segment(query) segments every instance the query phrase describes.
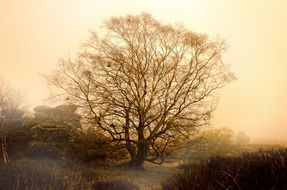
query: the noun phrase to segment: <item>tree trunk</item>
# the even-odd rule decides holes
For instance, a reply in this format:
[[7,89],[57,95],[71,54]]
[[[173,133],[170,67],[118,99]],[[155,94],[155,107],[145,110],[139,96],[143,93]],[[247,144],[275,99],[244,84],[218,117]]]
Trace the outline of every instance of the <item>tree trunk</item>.
[[2,118],[0,119],[1,129],[1,147],[3,159],[4,164],[8,163],[9,161],[9,159],[7,149],[7,137],[5,132],[4,123],[4,119]]
[[144,164],[146,152],[146,148],[145,145],[139,145],[138,148],[137,152],[135,156],[131,157],[131,159],[129,163],[129,166],[133,169],[140,170],[144,170]]
[[132,161],[134,159],[135,155],[135,150],[130,141],[130,132],[129,134],[130,126],[129,113],[130,109],[128,108],[126,111],[126,125],[124,126],[125,136],[125,141],[127,150],[130,155]]
[[131,168],[139,170],[144,170],[144,163],[146,156],[147,149],[146,140],[144,136],[144,124],[143,120],[141,116],[142,115],[140,111],[139,116],[140,114],[140,119],[139,126],[137,129],[138,136],[137,149],[136,154],[133,156],[131,156],[131,159],[129,164]]
[[6,164],[10,161],[9,160],[7,149],[6,136],[7,135],[2,136],[2,150],[3,160],[4,164]]

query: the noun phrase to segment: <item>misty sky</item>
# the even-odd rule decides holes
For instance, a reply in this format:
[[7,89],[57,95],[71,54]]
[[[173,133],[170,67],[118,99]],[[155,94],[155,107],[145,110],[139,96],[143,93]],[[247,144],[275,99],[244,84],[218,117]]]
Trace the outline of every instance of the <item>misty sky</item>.
[[115,16],[145,12],[149,13],[157,19],[167,24],[179,23],[184,25],[192,31],[207,34],[212,38],[221,38],[227,42],[228,50],[224,56],[224,62],[231,65],[231,69],[238,79],[220,91],[220,102],[213,120],[215,126],[228,126],[236,131],[241,130],[254,137],[267,137],[287,139],[287,10],[287,0],[281,0],[104,0],[0,0],[0,76],[11,83],[13,87],[23,89],[25,93],[27,105],[44,104],[43,100],[48,97],[49,92],[45,81],[39,74],[49,74],[57,65],[59,58],[74,56],[79,49],[80,44],[89,37],[89,30],[100,30],[103,21]]

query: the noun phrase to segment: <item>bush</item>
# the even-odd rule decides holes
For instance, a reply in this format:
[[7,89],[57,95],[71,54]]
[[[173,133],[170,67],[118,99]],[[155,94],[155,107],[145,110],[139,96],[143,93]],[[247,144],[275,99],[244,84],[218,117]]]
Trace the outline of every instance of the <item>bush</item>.
[[287,189],[287,149],[280,149],[282,150],[261,151],[253,153],[245,153],[238,157],[231,157],[227,158],[217,157],[212,158],[206,163],[187,165],[183,173],[178,174],[168,179],[162,183],[163,190],[202,190],[200,189],[211,190],[225,189],[234,190],[263,190],[267,189],[280,190]]
[[52,145],[41,143],[43,144],[38,143],[38,144],[31,145],[25,150],[24,154],[27,158],[36,159],[44,159],[59,160],[63,157],[63,153],[59,149],[54,146],[50,146]]
[[106,144],[105,146],[104,140],[100,138],[97,134],[89,133],[79,133],[76,135],[74,135],[73,140],[69,142],[69,147],[68,156],[72,158],[76,161],[89,162],[94,161],[101,160],[105,161],[108,156],[109,149],[108,148]]
[[10,128],[8,131],[7,137],[8,151],[9,157],[13,159],[20,157],[23,157],[23,155],[25,151],[32,139],[32,134],[30,131],[30,126],[22,126],[18,127]]
[[111,143],[107,143],[108,139],[104,136],[100,134],[93,132],[89,131],[91,132],[83,133],[79,133],[73,136],[73,140],[69,142],[69,150],[67,154],[67,156],[73,158],[74,161],[88,162],[114,160],[121,160],[126,159],[128,154],[126,150],[120,149],[115,145]]

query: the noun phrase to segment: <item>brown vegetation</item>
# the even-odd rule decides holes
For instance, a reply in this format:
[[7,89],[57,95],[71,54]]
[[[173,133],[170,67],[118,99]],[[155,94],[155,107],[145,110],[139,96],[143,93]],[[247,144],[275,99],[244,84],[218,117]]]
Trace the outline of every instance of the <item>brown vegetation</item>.
[[169,178],[162,183],[163,190],[199,190],[203,189],[210,190],[228,189],[233,190],[268,190],[272,189],[280,190],[287,189],[286,179],[287,181],[287,149],[279,149],[281,150],[262,151],[250,153],[246,153],[238,157],[231,157],[227,158],[221,157],[215,157],[210,159],[208,163],[196,164],[192,164],[186,167],[183,173],[181,173]]
[[68,165],[65,163],[46,160],[39,160],[35,161],[27,160],[18,160],[17,162],[12,164],[0,165],[0,190],[22,190],[26,189],[33,190],[97,190],[118,190],[122,189],[129,190],[138,190],[139,188],[135,185],[125,180],[114,180],[99,176],[95,171],[85,168],[77,167],[73,167],[73,165]]

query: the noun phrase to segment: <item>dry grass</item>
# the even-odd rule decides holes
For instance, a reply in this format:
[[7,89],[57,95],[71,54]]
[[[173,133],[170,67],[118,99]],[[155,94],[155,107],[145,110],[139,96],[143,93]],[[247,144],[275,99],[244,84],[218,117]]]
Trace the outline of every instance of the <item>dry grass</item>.
[[16,162],[4,165],[0,165],[0,190],[46,190],[119,190],[123,189],[128,190],[139,190],[138,186],[130,182],[129,180],[121,178],[118,179],[102,176],[98,174],[96,169],[90,169],[85,166],[79,166],[71,165],[74,163],[65,163],[61,161],[41,160],[31,160],[23,159]]
[[161,181],[162,181],[176,172],[180,171],[181,170],[176,167],[178,165],[165,164],[161,166],[150,164],[145,164],[145,170],[143,171],[132,170],[125,167],[98,167],[95,169],[99,175],[103,176],[107,176],[107,178],[116,180],[123,179],[127,180],[134,184],[137,184],[140,188],[140,190],[160,190],[161,188]]
[[185,169],[184,172],[173,176],[165,180],[162,184],[163,190],[199,190],[203,189],[208,190],[218,190],[222,189],[237,190],[287,190],[287,149],[263,151],[242,154],[241,156],[225,158],[221,157],[217,157],[210,159],[210,161],[206,163],[185,165]]

